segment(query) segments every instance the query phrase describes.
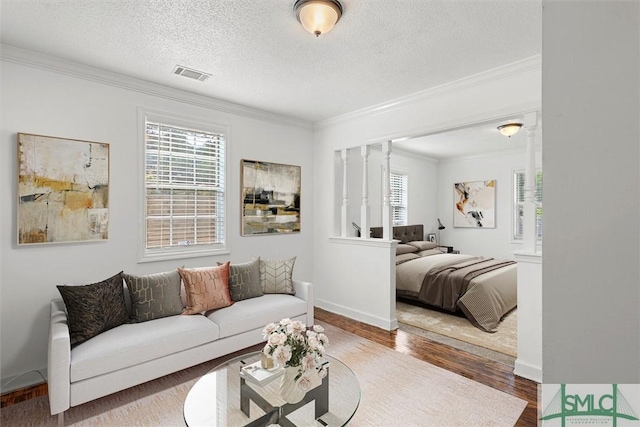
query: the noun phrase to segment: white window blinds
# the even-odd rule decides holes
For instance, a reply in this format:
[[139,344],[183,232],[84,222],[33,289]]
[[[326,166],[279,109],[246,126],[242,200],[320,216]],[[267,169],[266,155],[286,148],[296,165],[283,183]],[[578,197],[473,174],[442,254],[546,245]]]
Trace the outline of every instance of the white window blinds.
[[[514,236],[515,239],[522,239],[523,237],[524,200],[524,195],[525,175],[524,171],[520,170],[514,172],[514,222],[513,226]],[[536,215],[536,233],[537,239],[542,239],[542,171],[537,171],[535,175],[535,182],[536,186],[535,191]]]
[[145,134],[145,195],[146,249],[161,249],[199,245],[212,245],[224,243],[225,211],[225,138],[223,134],[203,131],[147,120]]
[[402,225],[407,225],[407,222],[408,176],[404,174],[392,173],[390,175],[390,198],[393,226]]

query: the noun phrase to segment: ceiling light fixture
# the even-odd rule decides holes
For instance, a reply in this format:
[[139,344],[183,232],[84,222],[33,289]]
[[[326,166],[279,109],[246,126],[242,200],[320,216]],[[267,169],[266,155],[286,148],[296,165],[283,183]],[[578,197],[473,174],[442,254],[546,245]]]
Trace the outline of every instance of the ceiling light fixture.
[[313,34],[317,37],[330,31],[341,18],[343,10],[341,4],[336,0],[297,0],[294,5],[294,11],[298,20],[307,31]]
[[501,125],[497,127],[497,128],[502,135],[509,137],[509,138],[517,133],[523,125],[522,123],[510,123],[502,125]]

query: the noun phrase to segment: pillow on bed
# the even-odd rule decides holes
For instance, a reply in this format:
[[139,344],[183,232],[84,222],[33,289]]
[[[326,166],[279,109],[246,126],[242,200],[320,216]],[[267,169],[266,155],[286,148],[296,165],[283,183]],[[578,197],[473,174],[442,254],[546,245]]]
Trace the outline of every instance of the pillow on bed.
[[439,254],[447,253],[446,248],[433,248],[435,249],[431,249],[423,250],[417,253],[420,257],[422,257]]
[[398,255],[416,252],[419,250],[417,247],[411,245],[405,244],[398,244],[396,248],[396,255]]
[[412,241],[407,243],[407,245],[410,245],[415,247],[419,250],[426,250],[435,248],[439,245],[437,243],[428,241]]
[[414,253],[408,253],[404,254],[398,255],[396,257],[396,266],[411,260],[420,258],[420,256]]

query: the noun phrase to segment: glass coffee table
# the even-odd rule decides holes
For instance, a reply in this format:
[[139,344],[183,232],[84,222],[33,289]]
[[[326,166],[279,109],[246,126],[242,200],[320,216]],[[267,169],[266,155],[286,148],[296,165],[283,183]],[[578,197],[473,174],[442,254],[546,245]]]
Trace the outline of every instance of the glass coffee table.
[[308,392],[301,402],[294,404],[286,403],[280,396],[279,390],[280,378],[275,378],[266,384],[260,386],[242,378],[239,373],[242,367],[260,360],[260,352],[252,352],[227,361],[206,374],[195,383],[187,395],[184,405],[184,418],[187,426],[265,426],[276,424],[284,427],[295,426],[344,426],[356,412],[360,401],[360,386],[354,374],[345,364],[330,356],[323,357],[328,362],[328,375],[323,379],[322,384]]

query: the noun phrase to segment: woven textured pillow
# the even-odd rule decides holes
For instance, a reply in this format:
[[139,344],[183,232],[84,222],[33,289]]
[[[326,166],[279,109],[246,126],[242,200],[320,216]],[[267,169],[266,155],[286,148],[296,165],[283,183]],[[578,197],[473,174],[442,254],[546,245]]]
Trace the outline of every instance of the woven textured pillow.
[[221,308],[229,306],[233,304],[229,291],[228,279],[230,262],[227,262],[221,266],[198,268],[179,268],[178,271],[184,282],[187,305],[181,314],[197,314],[209,310]]
[[[229,271],[229,289],[232,301],[239,301],[256,297],[262,296],[263,292],[260,280],[260,258],[244,263],[230,264]],[[220,262],[218,265],[222,265]]]
[[125,301],[122,272],[121,272],[105,280],[87,285],[58,285],[57,287],[64,301],[67,313],[70,333],[70,346],[75,346],[108,330],[128,322],[128,316]]
[[153,274],[142,276],[138,276],[126,274],[123,275],[124,279],[127,284],[130,297],[132,310],[131,317],[135,322],[141,322],[169,316],[181,314],[183,310],[183,307],[180,295],[181,279],[177,270]]
[[296,257],[280,260],[271,260],[259,258],[260,268],[260,280],[263,292],[266,294],[289,294],[294,295],[295,293],[293,286],[292,275]]

